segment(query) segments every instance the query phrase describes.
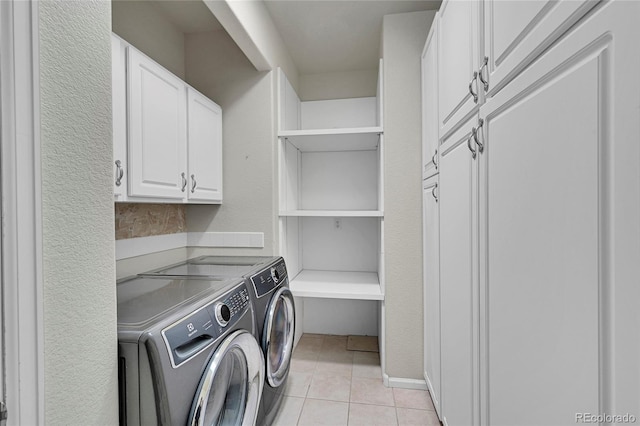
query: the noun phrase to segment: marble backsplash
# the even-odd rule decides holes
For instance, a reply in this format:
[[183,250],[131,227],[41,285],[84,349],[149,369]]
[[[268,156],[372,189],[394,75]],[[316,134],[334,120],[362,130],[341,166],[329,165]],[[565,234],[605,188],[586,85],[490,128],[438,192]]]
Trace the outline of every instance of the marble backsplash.
[[186,205],[160,204],[132,203],[115,203],[115,239],[118,240],[139,237],[143,237],[168,234],[187,232],[186,219]]

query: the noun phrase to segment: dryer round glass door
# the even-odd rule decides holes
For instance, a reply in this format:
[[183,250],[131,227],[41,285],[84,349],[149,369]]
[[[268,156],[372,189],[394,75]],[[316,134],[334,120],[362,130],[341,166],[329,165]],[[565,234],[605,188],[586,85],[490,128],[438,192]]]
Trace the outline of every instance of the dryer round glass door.
[[266,377],[270,386],[277,387],[281,385],[284,381],[288,372],[292,353],[295,334],[295,309],[293,296],[287,287],[281,287],[271,298],[266,316],[265,327],[263,331],[263,349],[266,359]]
[[257,417],[260,400],[264,383],[264,367],[260,348],[255,338],[248,332],[244,330],[239,330],[228,336],[220,345],[211,358],[200,381],[190,413],[189,425],[195,426],[226,425],[254,425]]

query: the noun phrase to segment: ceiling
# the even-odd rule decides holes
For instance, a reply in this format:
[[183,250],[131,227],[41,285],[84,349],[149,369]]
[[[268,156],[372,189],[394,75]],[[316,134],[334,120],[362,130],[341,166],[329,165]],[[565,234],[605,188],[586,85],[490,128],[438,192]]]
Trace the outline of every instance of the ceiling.
[[415,0],[411,1],[397,0],[265,0],[266,6],[291,55],[301,75],[319,73],[349,71],[369,69],[377,69],[383,16],[389,14],[438,9],[441,1]]
[[[264,0],[266,7],[290,54],[301,75],[321,73],[376,69],[378,65],[380,40],[383,16],[389,14],[438,9],[441,2],[429,0]],[[203,1],[186,0],[160,1],[155,2],[162,13],[174,23],[179,30],[185,34],[199,32],[221,30],[222,26],[212,14]]]

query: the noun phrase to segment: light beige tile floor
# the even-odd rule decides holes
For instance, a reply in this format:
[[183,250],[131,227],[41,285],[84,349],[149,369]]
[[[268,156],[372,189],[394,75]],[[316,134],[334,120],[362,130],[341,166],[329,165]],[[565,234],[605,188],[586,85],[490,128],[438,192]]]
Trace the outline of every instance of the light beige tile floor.
[[347,336],[337,336],[304,334],[294,352],[283,403],[274,422],[274,426],[300,426],[321,425],[342,426],[369,425],[392,426],[436,426],[440,425],[428,391],[393,388],[387,388],[383,385],[379,354],[368,351],[364,352],[347,350]]

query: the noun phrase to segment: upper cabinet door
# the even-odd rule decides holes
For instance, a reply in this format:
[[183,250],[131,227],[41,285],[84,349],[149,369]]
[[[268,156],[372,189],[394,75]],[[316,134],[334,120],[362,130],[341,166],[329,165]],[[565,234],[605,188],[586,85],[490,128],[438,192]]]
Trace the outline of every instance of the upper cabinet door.
[[134,196],[184,199],[188,183],[187,179],[186,142],[187,133],[186,126],[186,86],[183,81],[150,59],[134,49],[128,48],[128,61],[129,141],[129,195]]
[[121,201],[125,199],[127,195],[127,144],[126,73],[126,44],[118,37],[112,34],[112,103],[113,125],[113,161],[112,165],[113,169],[114,197],[116,201]]
[[193,89],[189,87],[188,92],[188,156],[189,176],[188,199],[193,200],[222,202],[222,110],[218,105]]
[[437,149],[439,142],[438,105],[438,15],[433,20],[432,26],[423,51],[422,58],[422,135],[423,179],[437,173],[438,157]]
[[509,82],[593,7],[600,1],[597,0],[553,1],[529,0],[525,1],[484,1],[484,55],[487,59],[481,63],[482,79],[487,82],[488,96],[492,96]]
[[439,76],[439,112],[440,136],[443,137],[459,123],[472,114],[482,100],[477,75],[479,59],[478,24],[479,18],[478,10],[479,6],[477,1],[467,1],[445,0],[440,9],[438,62]]

